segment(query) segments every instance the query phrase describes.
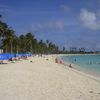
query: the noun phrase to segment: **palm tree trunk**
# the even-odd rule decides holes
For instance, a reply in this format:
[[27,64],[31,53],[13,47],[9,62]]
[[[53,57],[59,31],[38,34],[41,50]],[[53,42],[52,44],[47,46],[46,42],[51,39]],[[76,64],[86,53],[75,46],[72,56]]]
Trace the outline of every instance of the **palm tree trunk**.
[[33,53],[32,48],[32,41],[31,44],[31,53]]
[[11,43],[11,55],[13,53],[12,48],[12,40]]
[[17,55],[18,53],[18,45],[17,47]]
[[6,54],[7,52],[7,46],[6,48]]

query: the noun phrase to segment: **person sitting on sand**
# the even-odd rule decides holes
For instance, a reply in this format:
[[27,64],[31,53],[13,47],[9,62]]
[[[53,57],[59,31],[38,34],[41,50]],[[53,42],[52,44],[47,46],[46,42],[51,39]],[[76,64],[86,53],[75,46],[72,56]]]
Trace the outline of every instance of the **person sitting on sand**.
[[72,65],[70,63],[69,67],[72,68]]
[[0,60],[0,64],[3,64],[3,60]]
[[64,64],[64,62],[60,60],[60,64]]
[[34,61],[31,60],[30,62],[32,63]]
[[9,61],[13,61],[13,59],[11,58],[9,58]]

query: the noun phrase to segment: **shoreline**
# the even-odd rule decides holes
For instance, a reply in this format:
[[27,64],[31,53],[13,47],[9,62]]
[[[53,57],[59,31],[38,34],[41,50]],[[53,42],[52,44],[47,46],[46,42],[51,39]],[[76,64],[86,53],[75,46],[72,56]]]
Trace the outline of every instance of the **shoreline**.
[[[37,58],[43,58],[47,60],[49,59],[51,62],[55,62],[55,60],[57,57],[58,61],[62,61],[64,64],[57,63],[67,69],[70,68],[70,70],[74,71],[75,72],[86,76],[90,78],[91,78],[97,81],[100,81],[100,78],[99,78],[100,77],[90,72],[90,73],[87,71],[85,70],[78,69],[78,65],[74,64],[73,63],[66,61],[66,62],[60,58],[61,56],[82,55],[82,54],[53,54],[53,55],[42,55],[42,57],[41,56]],[[9,61],[4,61],[8,63],[3,64],[4,65],[10,64],[10,65],[14,63],[16,64],[16,63],[19,63],[23,61],[25,62],[26,60],[25,59],[22,59],[18,61],[12,61],[12,62],[9,62]],[[32,59],[31,59],[33,56],[32,57],[28,57],[27,61],[29,59],[31,61]],[[72,68],[69,67],[70,64],[72,65]],[[91,54],[88,54],[88,55],[91,55]],[[37,57],[37,55],[34,56]],[[86,53],[85,55],[87,55]],[[93,54],[94,56],[95,54]],[[1,64],[2,65],[2,64]]]
[[[61,56],[65,56],[78,55],[83,55],[81,54],[70,54],[66,55],[68,54],[65,54],[61,55],[57,55],[57,57],[58,59],[63,61],[64,63],[64,67],[65,65],[67,69],[71,63],[72,66],[71,70],[72,68],[72,70],[77,72],[78,73],[82,74],[86,76],[96,80],[99,81],[100,81],[100,79],[99,74],[98,76],[95,72],[95,74],[91,72],[90,72],[85,69],[80,68],[78,65],[72,63],[73,62],[64,61],[61,57]],[[92,54],[87,54],[90,55]],[[87,55],[86,53],[85,55]],[[95,55],[94,53],[93,55]]]

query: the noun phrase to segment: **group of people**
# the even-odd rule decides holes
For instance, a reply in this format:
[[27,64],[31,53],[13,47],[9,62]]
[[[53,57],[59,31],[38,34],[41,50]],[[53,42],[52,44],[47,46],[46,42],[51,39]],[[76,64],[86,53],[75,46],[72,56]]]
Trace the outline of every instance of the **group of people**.
[[7,61],[11,61],[14,62],[18,60],[23,59],[27,60],[27,57],[32,56],[32,54],[7,54],[3,53],[5,54],[0,54],[0,64],[4,64],[9,62]]
[[[65,63],[61,60],[58,60],[56,57],[55,62],[56,63],[63,64]],[[70,63],[69,67],[72,68],[72,65]]]
[[61,60],[58,60],[56,57],[55,62],[60,64],[64,64],[65,63]]

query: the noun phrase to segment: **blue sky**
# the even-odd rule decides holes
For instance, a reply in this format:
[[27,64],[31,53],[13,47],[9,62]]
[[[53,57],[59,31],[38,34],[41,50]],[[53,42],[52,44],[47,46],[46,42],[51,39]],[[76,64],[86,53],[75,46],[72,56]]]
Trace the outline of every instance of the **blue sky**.
[[100,50],[100,38],[99,40],[100,34],[100,0],[0,0],[0,12],[3,16],[3,20],[10,26],[14,29],[17,35],[24,34],[28,32],[33,32],[33,33],[39,40],[42,39],[46,40],[47,39],[55,43],[61,47],[64,46],[68,49],[71,47],[75,47],[79,48],[83,47],[87,49],[88,50]]

